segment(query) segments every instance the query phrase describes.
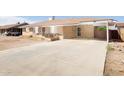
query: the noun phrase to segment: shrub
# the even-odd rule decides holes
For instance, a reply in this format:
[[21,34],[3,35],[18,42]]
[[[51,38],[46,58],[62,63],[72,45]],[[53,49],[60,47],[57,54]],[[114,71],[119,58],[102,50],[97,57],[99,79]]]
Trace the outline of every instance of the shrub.
[[97,27],[96,30],[102,31],[106,31],[107,30],[106,27]]
[[53,36],[55,37],[51,37],[51,41],[53,41],[60,40],[59,36]]
[[34,35],[30,35],[29,38],[32,38],[33,36]]
[[115,49],[110,45],[108,45],[107,48],[108,51],[114,51]]

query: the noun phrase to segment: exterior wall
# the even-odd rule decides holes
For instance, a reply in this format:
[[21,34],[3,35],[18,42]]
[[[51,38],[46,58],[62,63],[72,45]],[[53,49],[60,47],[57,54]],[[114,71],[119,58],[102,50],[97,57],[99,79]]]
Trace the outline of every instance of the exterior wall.
[[[82,25],[78,26],[81,28],[81,38],[94,38],[94,26],[92,25]],[[77,29],[77,26],[63,26],[63,30],[62,28],[63,32],[63,37],[66,39],[72,38],[76,38],[77,36],[77,31],[76,33]]]
[[35,32],[34,30],[35,34],[38,34],[39,27],[36,27],[34,28]]
[[63,26],[51,26],[50,29],[50,33],[57,34],[62,34],[63,32]]
[[84,38],[94,38],[94,26],[92,25],[80,25],[81,31],[81,37]]
[[33,35],[33,32],[23,32],[22,35],[25,36],[29,36]]
[[2,29],[0,29],[0,35],[4,35],[7,31],[8,30]]
[[94,38],[101,39],[105,39],[103,40],[107,39],[106,31],[103,31],[95,30],[94,34]]
[[24,28],[22,29],[23,35],[29,36],[30,35],[34,35],[41,34],[41,28],[39,27],[26,27],[28,28]]
[[42,27],[38,27],[38,34],[41,35],[42,35]]
[[28,36],[33,35],[33,32],[31,31],[30,30],[28,27],[27,28],[23,28],[22,31],[22,35],[24,36]]
[[72,38],[76,38],[76,26],[64,26],[63,29],[63,38],[68,39]]
[[[29,35],[42,34],[43,34],[42,29],[43,27],[39,27],[35,27],[31,29],[32,28],[26,27],[28,28],[23,28],[22,31],[23,33],[21,34],[28,36]],[[44,26],[45,30],[45,34],[49,34],[52,33],[50,34],[54,33],[63,34],[63,27],[61,26],[56,26],[56,28],[55,29],[51,29],[51,27],[45,27]],[[54,32],[54,30],[55,30],[55,31]]]
[[[94,32],[94,38],[104,40],[108,39],[107,38],[107,31],[105,30],[104,32],[103,30],[101,31],[98,29],[96,28],[102,27],[106,27],[104,26],[95,26],[94,29],[95,27]],[[110,37],[111,37],[110,33],[109,36]]]
[[54,33],[53,34],[57,33],[57,26],[50,26],[50,33]]
[[118,30],[121,38],[123,42],[124,40],[124,27],[120,27],[120,29]]
[[50,32],[50,27],[45,27],[45,34],[49,34]]
[[61,35],[63,35],[63,26],[58,26],[57,29],[57,33]]
[[[103,38],[107,38],[105,37],[106,35],[102,33],[99,33],[99,31],[95,31],[94,26],[91,24],[82,24],[84,25],[76,26],[52,26],[52,28],[50,27],[44,27],[45,29],[45,34],[54,33],[56,33],[64,36],[62,37],[65,39],[78,38],[77,35],[77,28],[80,27],[81,31],[81,36],[79,37],[84,38],[90,38],[91,39],[95,37],[94,33],[95,34],[97,34],[99,36]],[[35,34],[33,30],[32,32],[29,28],[26,28],[25,31],[23,29],[23,35],[31,35]],[[42,30],[43,26],[40,30],[42,31],[40,32],[42,35],[43,31],[42,33],[43,28]],[[38,32],[40,31],[38,29],[38,28],[36,28],[34,29],[39,31],[35,31]]]

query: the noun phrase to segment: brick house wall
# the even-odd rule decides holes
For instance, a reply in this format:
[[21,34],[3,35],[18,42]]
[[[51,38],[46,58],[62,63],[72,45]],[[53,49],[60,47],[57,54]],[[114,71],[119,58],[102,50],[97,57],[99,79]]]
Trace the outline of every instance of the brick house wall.
[[76,26],[63,26],[63,38],[67,39],[76,38]]
[[81,37],[84,38],[94,38],[94,26],[92,25],[80,25],[81,31]]

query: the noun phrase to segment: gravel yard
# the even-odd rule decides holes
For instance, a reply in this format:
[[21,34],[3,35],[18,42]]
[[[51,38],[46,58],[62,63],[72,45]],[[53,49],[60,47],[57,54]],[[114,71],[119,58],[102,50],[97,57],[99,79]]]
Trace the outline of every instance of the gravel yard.
[[31,45],[36,43],[43,42],[40,40],[33,40],[26,38],[28,39],[20,37],[4,36],[0,36],[0,51],[12,48],[15,48],[24,46]]
[[110,43],[108,49],[108,51],[106,59],[105,70],[104,75],[109,76],[117,76],[124,75],[124,43],[122,42],[118,43],[120,42],[116,42],[114,43]]

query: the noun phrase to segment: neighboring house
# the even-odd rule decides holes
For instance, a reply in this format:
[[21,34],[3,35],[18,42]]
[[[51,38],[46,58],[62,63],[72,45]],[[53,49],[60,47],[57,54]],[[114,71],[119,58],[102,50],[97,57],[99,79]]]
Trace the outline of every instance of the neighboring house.
[[[103,39],[107,39],[108,41],[109,37],[109,30],[112,29],[108,27],[111,26],[115,27],[115,25],[114,24],[108,25],[111,23],[113,23],[113,19],[109,19],[95,18],[75,18],[73,19],[60,19],[50,20],[46,21],[33,24],[26,26],[24,26],[20,27],[23,29],[23,35],[29,35],[33,34],[31,35],[38,34],[44,35],[51,34],[57,34],[62,35],[64,39],[75,38],[88,38],[92,39],[90,38]],[[95,29],[99,27],[105,27],[106,29],[106,31],[99,31]]]
[[25,23],[19,23],[19,22],[16,24],[12,24],[8,25],[0,26],[0,34],[11,35],[9,36],[13,35],[11,36],[17,36],[22,35],[22,28],[18,28],[21,26],[28,25],[28,23],[23,22]]

